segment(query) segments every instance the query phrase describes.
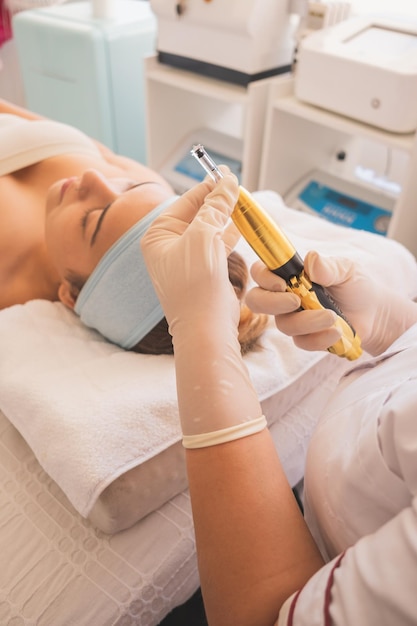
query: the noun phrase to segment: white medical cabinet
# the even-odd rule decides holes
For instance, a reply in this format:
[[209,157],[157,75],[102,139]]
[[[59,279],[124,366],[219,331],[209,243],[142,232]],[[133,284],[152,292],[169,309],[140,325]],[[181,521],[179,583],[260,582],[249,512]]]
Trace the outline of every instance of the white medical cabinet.
[[[269,94],[259,184],[260,189],[271,189],[280,193],[288,204],[319,212],[323,207],[324,195],[336,191],[340,212],[333,221],[341,223],[346,216],[346,225],[352,226],[348,221],[358,218],[358,227],[363,228],[365,216],[369,220],[367,230],[380,233],[381,221],[376,218],[384,216],[382,232],[387,226],[387,214],[392,213],[386,235],[403,243],[413,254],[417,255],[417,143],[415,133],[404,134],[388,132],[301,101],[294,96],[294,77],[275,78]],[[375,177],[368,181],[355,175],[361,160],[360,146],[367,142],[378,149],[377,154],[382,161],[380,170],[386,172],[387,176]],[[303,191],[305,202],[310,203],[309,207],[301,206]],[[397,170],[392,177],[393,164],[397,164]],[[315,187],[307,187],[314,182],[319,184]]]
[[144,77],[143,60],[146,55],[154,53],[156,41],[156,21],[147,1],[135,0],[117,0],[114,5],[114,14],[109,18],[98,18],[93,16],[92,2],[72,2],[61,5],[24,11],[15,16],[13,22],[14,34],[18,49],[23,78],[27,108],[44,116],[73,125],[118,153],[145,163],[146,151]]
[[[290,2],[279,0],[223,0],[216,2],[197,0],[149,0],[158,20],[158,34],[157,49],[159,61],[178,68],[193,71],[199,74],[242,85],[289,71],[293,61],[295,42],[294,36],[298,22],[291,10]],[[306,1],[299,2],[299,11],[303,11],[302,6]]]
[[302,40],[297,56],[297,78],[295,84],[295,94],[298,99],[323,108],[391,132],[406,133],[414,132],[417,127],[417,23],[367,16],[350,18],[330,27],[312,33]]
[[268,92],[272,78],[261,79],[242,86],[208,77],[160,63],[155,55],[145,59],[148,164],[166,177],[180,193],[195,183],[194,174],[205,175],[196,162],[193,168],[192,157],[187,156],[194,143],[203,143],[220,163],[228,163],[240,176],[240,182],[250,190],[257,190]]

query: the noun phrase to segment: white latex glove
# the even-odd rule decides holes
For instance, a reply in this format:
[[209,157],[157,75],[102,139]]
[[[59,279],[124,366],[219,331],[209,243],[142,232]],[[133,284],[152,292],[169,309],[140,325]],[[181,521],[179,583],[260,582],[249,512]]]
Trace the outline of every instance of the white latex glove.
[[206,181],[190,190],[169,207],[167,211],[155,220],[143,238],[141,245],[147,267],[164,311],[173,339],[180,417],[186,448],[211,445],[256,432],[265,426],[259,402],[242,359],[238,338],[239,304],[228,276],[227,257],[240,236],[234,226],[225,228],[238,196],[238,185],[235,175],[228,173],[217,185]]
[[[363,348],[373,355],[381,354],[385,349],[417,320],[417,307],[413,302],[366,274],[366,270],[347,258],[322,257],[316,252],[308,252],[304,261],[306,272],[311,280],[325,287],[334,299],[361,339]],[[334,326],[335,314],[329,310],[297,311],[299,304],[298,296],[285,292],[285,282],[268,270],[261,263],[256,263],[251,269],[252,278],[261,286],[251,290],[247,295],[246,300],[249,307],[256,312],[263,312],[275,315],[275,322],[280,331],[294,338],[294,342],[297,346],[307,350],[324,350],[337,341],[341,332]]]

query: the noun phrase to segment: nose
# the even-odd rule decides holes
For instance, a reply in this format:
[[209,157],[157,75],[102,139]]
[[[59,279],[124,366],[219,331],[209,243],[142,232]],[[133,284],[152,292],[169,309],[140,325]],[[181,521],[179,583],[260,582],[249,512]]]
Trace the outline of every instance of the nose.
[[79,187],[79,195],[80,199],[84,199],[91,194],[99,194],[106,199],[110,198],[111,200],[115,194],[109,180],[100,172],[93,169],[89,169],[82,174]]

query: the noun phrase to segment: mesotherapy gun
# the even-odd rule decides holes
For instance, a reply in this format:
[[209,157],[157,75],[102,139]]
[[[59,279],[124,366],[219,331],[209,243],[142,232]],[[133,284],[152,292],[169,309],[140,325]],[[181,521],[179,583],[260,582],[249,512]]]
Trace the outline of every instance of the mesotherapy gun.
[[[353,361],[362,354],[361,343],[360,339],[353,328],[344,316],[330,295],[322,286],[312,282],[305,272],[303,260],[280,228],[257,202],[247,190],[240,186],[238,201],[231,215],[232,219],[239,231],[259,257],[272,272],[284,279],[287,285],[287,290],[296,294],[301,299],[301,308],[307,310],[324,308],[333,310],[338,316],[335,323],[342,331],[342,336],[336,343],[328,348],[329,352]],[[199,162],[207,173],[217,182],[223,177],[222,172],[200,143],[192,148],[191,153]]]

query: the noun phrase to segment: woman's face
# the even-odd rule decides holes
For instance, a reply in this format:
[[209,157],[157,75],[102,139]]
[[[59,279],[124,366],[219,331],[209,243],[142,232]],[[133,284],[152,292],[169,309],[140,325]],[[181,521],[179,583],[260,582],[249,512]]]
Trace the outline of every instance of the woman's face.
[[87,278],[110,247],[129,229],[160,203],[172,195],[168,190],[157,182],[151,181],[139,184],[127,178],[107,178],[95,170],[88,170],[82,176],[62,180],[52,185],[47,194],[45,234],[48,252],[62,280],[69,272],[78,274]]

